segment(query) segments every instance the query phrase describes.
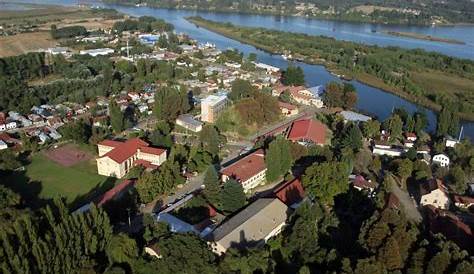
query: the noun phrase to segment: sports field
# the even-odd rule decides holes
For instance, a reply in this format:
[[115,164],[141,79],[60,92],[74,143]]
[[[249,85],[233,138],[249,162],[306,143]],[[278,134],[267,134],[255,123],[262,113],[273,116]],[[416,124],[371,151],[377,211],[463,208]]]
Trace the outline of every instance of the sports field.
[[[26,166],[23,176],[13,176],[7,179],[6,184],[25,195],[25,197],[36,197],[47,200],[56,197],[64,197],[68,203],[78,204],[105,191],[114,185],[114,180],[97,174],[95,159],[93,154],[76,146],[66,144],[66,148],[61,147],[56,150],[39,152],[31,157],[31,163]],[[70,161],[71,155],[76,155],[78,151],[82,151],[75,162]],[[62,159],[66,161],[62,164],[56,160],[63,155]]]

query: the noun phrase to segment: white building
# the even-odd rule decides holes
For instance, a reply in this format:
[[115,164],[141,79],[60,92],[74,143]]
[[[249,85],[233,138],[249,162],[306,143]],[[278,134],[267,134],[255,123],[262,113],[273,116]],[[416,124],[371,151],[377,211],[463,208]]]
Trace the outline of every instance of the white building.
[[201,101],[201,120],[205,122],[214,123],[217,119],[220,113],[226,108],[227,104],[227,95],[223,94],[219,95],[210,95]]
[[276,73],[280,71],[280,68],[272,66],[267,64],[255,62],[252,63],[256,66],[255,67],[265,70],[265,71],[270,74],[272,73]]
[[2,140],[0,140],[0,150],[3,150],[8,148],[8,145]]
[[97,49],[83,50],[80,51],[80,55],[89,55],[95,57],[100,56],[104,56],[115,53],[114,52],[114,50],[110,48],[101,48]]
[[450,164],[450,160],[448,156],[444,154],[438,154],[433,156],[432,161],[433,164],[437,164],[442,167],[448,167]]
[[451,138],[448,137],[445,142],[445,146],[447,147],[451,147],[454,148],[458,143],[459,145],[459,141],[457,139]]
[[378,155],[385,155],[393,157],[398,157],[402,155],[404,151],[403,149],[395,148],[388,148],[376,146],[374,146],[372,153]]
[[182,114],[184,115],[180,115],[176,120],[176,124],[183,127],[188,130],[195,132],[200,132],[202,129],[202,123],[199,121],[195,120],[193,116],[188,114]]
[[424,206],[431,205],[437,208],[442,209],[449,209],[450,201],[448,196],[448,192],[441,180],[437,179],[432,179],[420,184],[420,205]]

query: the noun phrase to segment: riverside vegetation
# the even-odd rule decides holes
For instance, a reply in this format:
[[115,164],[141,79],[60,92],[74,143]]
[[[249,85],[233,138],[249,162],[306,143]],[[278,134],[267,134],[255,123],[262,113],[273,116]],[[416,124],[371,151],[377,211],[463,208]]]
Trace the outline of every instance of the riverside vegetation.
[[384,90],[439,112],[444,107],[448,107],[459,114],[461,118],[474,121],[474,61],[456,58],[437,53],[416,49],[409,50],[396,47],[387,47],[371,46],[358,43],[337,40],[332,38],[260,28],[236,26],[230,23],[215,22],[198,17],[188,17],[190,22],[235,40],[252,45],[258,48],[274,54],[291,54],[294,59],[301,60],[307,63],[325,65],[327,69],[334,73],[341,74],[346,78],[352,78],[367,84]]

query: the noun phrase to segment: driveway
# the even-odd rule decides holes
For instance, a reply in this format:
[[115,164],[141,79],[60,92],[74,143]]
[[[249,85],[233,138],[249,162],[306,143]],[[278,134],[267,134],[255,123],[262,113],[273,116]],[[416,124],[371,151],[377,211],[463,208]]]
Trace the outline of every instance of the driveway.
[[[390,190],[398,199],[403,206],[403,208],[408,219],[418,223],[422,220],[422,217],[420,213],[416,204],[416,201],[410,197],[408,193],[400,188],[398,184],[396,183],[397,179],[392,174],[392,178],[396,181],[391,185]],[[386,175],[389,176],[391,175]]]

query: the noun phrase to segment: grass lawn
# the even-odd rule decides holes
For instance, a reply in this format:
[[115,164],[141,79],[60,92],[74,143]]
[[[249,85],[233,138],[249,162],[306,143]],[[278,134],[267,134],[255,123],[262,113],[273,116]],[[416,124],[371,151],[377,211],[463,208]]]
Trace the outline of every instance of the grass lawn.
[[89,161],[84,161],[70,167],[64,167],[52,161],[40,152],[32,156],[30,164],[26,166],[26,170],[22,175],[16,174],[6,179],[7,185],[31,199],[38,198],[48,200],[57,197],[64,197],[68,203],[74,207],[88,199],[92,198],[113,186],[115,180],[104,176],[98,175],[94,158]]

